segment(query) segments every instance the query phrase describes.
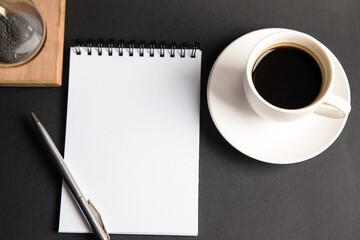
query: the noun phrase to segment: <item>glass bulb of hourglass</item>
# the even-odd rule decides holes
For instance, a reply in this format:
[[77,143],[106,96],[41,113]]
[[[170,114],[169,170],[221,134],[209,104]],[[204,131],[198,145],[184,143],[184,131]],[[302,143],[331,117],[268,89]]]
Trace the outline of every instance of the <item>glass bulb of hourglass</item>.
[[13,65],[17,65],[27,61],[35,55],[40,50],[45,38],[45,25],[41,16],[32,1],[28,0],[27,1],[16,0],[0,1],[0,66]]

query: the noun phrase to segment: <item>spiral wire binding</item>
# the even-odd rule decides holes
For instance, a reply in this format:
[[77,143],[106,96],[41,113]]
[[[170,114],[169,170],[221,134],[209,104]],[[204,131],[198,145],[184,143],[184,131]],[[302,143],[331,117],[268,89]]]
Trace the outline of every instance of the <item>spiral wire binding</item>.
[[155,41],[151,41],[150,44],[149,53],[150,51],[150,57],[154,57],[155,48],[156,46],[156,42]]
[[103,39],[99,39],[97,46],[97,51],[99,56],[102,56],[102,49],[104,45],[104,40]]
[[135,44],[135,41],[133,40],[131,40],[129,44],[129,56],[133,56]]
[[191,55],[191,58],[195,58],[196,56],[196,52],[199,48],[199,43],[197,42],[196,41],[192,49],[191,53],[190,57]]
[[75,48],[75,52],[77,55],[81,55],[81,49],[82,43],[80,39],[76,39],[75,41],[75,45],[74,50]]
[[111,38],[108,42],[107,47],[108,55],[111,56],[113,55],[114,44],[114,40],[112,39]]
[[166,44],[165,41],[161,41],[160,46],[160,57],[164,57],[165,53]]
[[124,48],[124,40],[120,40],[118,46],[118,48],[119,56],[123,56]]
[[[74,51],[76,55],[81,55],[83,48],[87,55],[92,55],[92,50],[96,49],[97,55],[102,56],[104,48],[106,50],[109,56],[113,56],[115,50],[117,51],[119,56],[124,56],[125,42],[124,40],[115,41],[111,39],[106,42],[102,39],[97,40],[95,46],[92,39],[87,40],[86,44],[83,44],[81,40],[77,39],[75,42]],[[165,57],[166,49],[167,46],[165,41],[161,41],[159,47],[159,57]],[[176,53],[177,46],[175,41],[172,41],[169,50],[169,57],[175,57]],[[146,46],[146,41],[142,40],[139,45],[139,56],[144,58]],[[149,56],[154,58],[156,46],[156,41],[150,41],[149,48]],[[181,58],[186,57],[187,43],[183,42],[180,47],[180,51],[179,54]],[[199,44],[200,43],[196,42],[191,49],[190,57],[195,59],[197,51],[199,48]],[[128,45],[129,56],[134,56],[135,41],[131,40]]]
[[181,46],[180,57],[184,58],[185,56],[186,44],[187,46],[186,42],[183,42]]
[[170,56],[171,57],[175,57],[176,42],[173,41],[171,45]]
[[92,50],[91,50],[93,46],[93,42],[92,39],[88,39],[87,43],[86,52],[87,50],[87,55],[91,55],[92,54]]
[[140,52],[139,50],[139,56],[143,57],[144,55],[145,41],[141,41],[139,48]]

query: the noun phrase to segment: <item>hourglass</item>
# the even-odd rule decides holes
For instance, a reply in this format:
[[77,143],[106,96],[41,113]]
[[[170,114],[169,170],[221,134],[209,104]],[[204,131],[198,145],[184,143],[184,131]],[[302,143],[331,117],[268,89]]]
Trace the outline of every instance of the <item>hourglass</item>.
[[20,65],[27,62],[37,55],[44,43],[46,34],[46,29],[44,21],[32,0],[0,0],[0,67],[11,67]]

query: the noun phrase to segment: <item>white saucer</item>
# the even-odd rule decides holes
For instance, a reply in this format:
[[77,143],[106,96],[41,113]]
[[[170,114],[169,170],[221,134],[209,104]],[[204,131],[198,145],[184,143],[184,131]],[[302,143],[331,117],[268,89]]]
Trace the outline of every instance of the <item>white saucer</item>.
[[[239,38],[233,42],[223,51],[214,64],[209,77],[207,93],[208,106],[213,120],[217,128],[222,135],[233,147],[252,158],[265,162],[279,164],[286,164],[300,162],[311,158],[319,154],[330,146],[338,137],[346,123],[347,118],[341,119],[331,119],[314,114],[300,121],[293,123],[278,123],[267,121],[258,116],[249,106],[243,90],[243,79],[246,62],[247,57],[257,41],[269,34],[283,29],[263,29],[249,33]],[[332,53],[335,67],[335,80],[332,92],[346,99],[350,102],[350,91],[347,77],[340,63]]]

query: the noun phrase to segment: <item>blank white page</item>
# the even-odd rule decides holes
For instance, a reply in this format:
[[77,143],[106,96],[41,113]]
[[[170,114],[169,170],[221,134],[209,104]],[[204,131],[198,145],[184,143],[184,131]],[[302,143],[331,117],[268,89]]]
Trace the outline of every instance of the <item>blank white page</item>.
[[[121,57],[114,49],[113,56],[108,56],[108,52],[103,48],[103,55],[99,57],[94,47],[90,56],[83,50],[81,55],[77,55],[72,47],[70,57],[70,64],[65,151],[65,160],[84,195],[89,198],[100,213],[109,233],[169,235],[197,235],[198,229],[199,116],[200,110],[200,79],[201,51],[197,50],[195,59],[190,57],[191,50],[186,50],[186,58],[180,58],[178,49],[174,58],[170,57],[168,48],[164,57],[160,57],[157,49],[154,57],[149,57],[149,50],[145,50],[144,56],[140,58],[138,49],[134,49],[134,56],[130,56],[126,50]],[[67,188],[63,184],[61,204],[59,232],[90,232],[91,230]]]

